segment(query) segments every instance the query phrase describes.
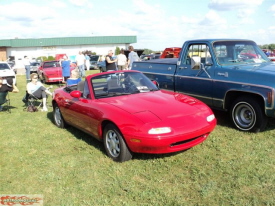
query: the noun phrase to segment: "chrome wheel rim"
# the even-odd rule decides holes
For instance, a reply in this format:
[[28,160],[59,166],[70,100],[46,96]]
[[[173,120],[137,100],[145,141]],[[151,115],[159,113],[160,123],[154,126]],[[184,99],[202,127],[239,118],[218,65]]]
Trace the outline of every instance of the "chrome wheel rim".
[[120,153],[120,145],[119,138],[117,134],[117,133],[112,130],[111,130],[106,133],[106,145],[109,152],[113,157],[118,157]]
[[254,110],[250,105],[242,103],[241,103],[237,105],[236,106],[234,112],[234,120],[236,124],[237,124],[239,128],[247,130],[251,129],[255,124],[256,120],[256,114]]
[[62,118],[61,117],[60,109],[57,107],[55,109],[55,116],[54,114],[56,124],[59,126],[61,125]]

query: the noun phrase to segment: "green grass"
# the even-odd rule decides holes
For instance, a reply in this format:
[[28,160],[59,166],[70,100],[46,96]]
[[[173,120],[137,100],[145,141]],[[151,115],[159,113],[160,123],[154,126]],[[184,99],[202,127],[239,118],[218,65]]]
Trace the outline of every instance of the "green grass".
[[[42,194],[44,198],[44,205],[56,206],[83,205],[163,205],[167,206],[184,205],[219,205],[258,205],[275,205],[275,148],[274,144],[275,136],[275,121],[271,120],[266,131],[258,134],[240,132],[232,128],[227,116],[221,112],[215,112],[218,119],[218,125],[205,142],[186,151],[168,155],[158,155],[136,154],[132,160],[122,163],[116,163],[106,156],[103,144],[84,133],[71,127],[67,129],[59,129],[53,124],[52,107],[49,107],[49,113],[42,112],[30,113],[23,111],[23,104],[21,100],[25,92],[25,76],[18,76],[18,86],[20,90],[20,94],[10,93],[12,114],[0,112],[1,122],[0,132],[1,148],[1,156],[0,163],[1,167],[0,194]],[[53,87],[59,87],[55,83]]]

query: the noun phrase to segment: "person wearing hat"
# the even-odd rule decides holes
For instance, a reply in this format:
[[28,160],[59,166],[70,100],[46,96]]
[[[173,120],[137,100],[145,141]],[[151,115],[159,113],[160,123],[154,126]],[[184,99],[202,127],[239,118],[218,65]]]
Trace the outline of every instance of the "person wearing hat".
[[[13,82],[13,79],[11,78],[4,79],[0,77],[0,93],[5,93],[9,92],[18,93],[19,91],[19,90],[15,85]],[[2,109],[2,105],[0,105],[0,112]],[[4,96],[5,96],[6,99],[6,95],[0,95],[1,97]],[[1,101],[0,99],[0,102],[4,102],[5,101]]]
[[30,76],[31,80],[27,85],[27,90],[28,94],[32,95],[37,98],[40,99],[42,99],[43,104],[43,108],[42,111],[48,111],[46,103],[47,94],[51,96],[52,96],[52,93],[46,88],[44,86],[39,80],[38,82],[38,77],[37,73],[32,73]]

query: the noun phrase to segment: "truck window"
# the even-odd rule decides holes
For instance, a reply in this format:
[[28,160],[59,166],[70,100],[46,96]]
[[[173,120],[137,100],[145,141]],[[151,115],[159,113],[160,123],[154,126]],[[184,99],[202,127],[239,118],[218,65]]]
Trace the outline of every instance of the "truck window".
[[213,44],[213,47],[219,64],[222,65],[234,64],[255,63],[260,63],[268,61],[254,42],[248,41],[218,41]]
[[205,64],[206,63],[213,63],[211,55],[209,51],[209,47],[205,44],[191,44],[190,46],[189,44],[188,50],[186,54],[184,62],[188,65],[191,65],[191,57],[196,56],[202,57],[201,58],[201,63]]

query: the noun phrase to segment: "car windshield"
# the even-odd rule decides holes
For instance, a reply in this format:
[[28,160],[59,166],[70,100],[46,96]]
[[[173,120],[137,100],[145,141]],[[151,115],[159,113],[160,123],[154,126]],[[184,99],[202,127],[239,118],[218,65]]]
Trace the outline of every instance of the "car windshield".
[[213,45],[216,56],[218,61],[220,65],[233,65],[240,64],[259,63],[268,62],[270,61],[260,48],[253,42],[251,41],[218,41],[213,44]]
[[39,63],[38,62],[34,62],[29,65],[33,66],[39,66]]
[[90,61],[98,61],[99,57],[98,55],[92,55],[94,56],[90,56]]
[[57,61],[53,61],[55,62],[44,62],[44,63],[43,67],[46,68],[56,67],[60,67],[60,63]]
[[7,65],[9,64],[4,63],[0,63],[0,70],[4,70],[9,69],[11,68]]
[[106,73],[99,76],[97,76],[91,79],[92,87],[93,85],[94,93],[96,98],[103,98],[115,96],[134,94],[137,93],[155,91],[159,89],[143,74],[138,72],[120,72],[118,73]]

